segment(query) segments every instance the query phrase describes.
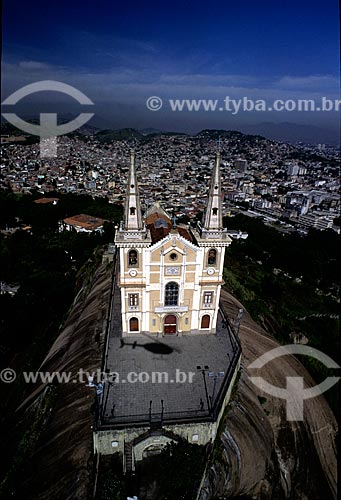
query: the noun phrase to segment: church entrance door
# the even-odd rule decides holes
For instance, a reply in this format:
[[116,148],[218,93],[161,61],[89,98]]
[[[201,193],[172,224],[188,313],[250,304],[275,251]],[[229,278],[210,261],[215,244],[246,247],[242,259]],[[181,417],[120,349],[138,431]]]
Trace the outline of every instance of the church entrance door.
[[177,330],[177,319],[175,315],[167,315],[164,320],[164,334],[176,334]]

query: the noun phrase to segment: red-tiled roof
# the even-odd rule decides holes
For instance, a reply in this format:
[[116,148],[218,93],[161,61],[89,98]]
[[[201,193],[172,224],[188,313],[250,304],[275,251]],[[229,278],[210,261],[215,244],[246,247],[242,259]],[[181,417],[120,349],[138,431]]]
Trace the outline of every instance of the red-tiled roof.
[[[146,224],[147,227],[150,231],[152,242],[152,244],[154,244],[167,236],[172,230],[172,224],[170,223],[167,224],[167,227],[155,227],[155,226],[154,222],[159,219],[157,217],[153,223]],[[193,239],[189,231],[184,227],[182,227],[176,226],[176,230],[180,236],[191,242],[193,241]]]
[[64,223],[67,224],[74,226],[82,227],[86,229],[96,229],[101,226],[102,226],[105,221],[104,219],[84,214],[74,216],[70,217],[63,220]]
[[[159,205],[155,205],[148,214],[145,220],[145,224],[150,231],[152,242],[154,244],[167,236],[172,230],[173,225],[171,220],[164,211]],[[176,226],[176,230],[180,236],[191,242],[194,240],[188,230],[184,227]],[[158,223],[158,221],[163,221],[165,224]]]
[[171,228],[171,220],[163,214],[162,213],[154,212],[153,211],[145,220],[145,222],[147,226],[155,223],[155,221],[159,219],[163,220],[169,224]]
[[189,231],[185,228],[181,227],[177,227],[178,232],[180,236],[181,236],[192,243],[193,239]]
[[166,228],[162,227],[158,228],[155,228],[154,224],[151,224],[147,225],[147,227],[150,231],[152,242],[152,244],[154,244],[162,239],[168,235],[170,231],[170,228]]
[[34,203],[39,204],[46,204],[56,202],[60,201],[59,200],[59,198],[50,198],[44,197],[42,198],[41,198],[34,200]]

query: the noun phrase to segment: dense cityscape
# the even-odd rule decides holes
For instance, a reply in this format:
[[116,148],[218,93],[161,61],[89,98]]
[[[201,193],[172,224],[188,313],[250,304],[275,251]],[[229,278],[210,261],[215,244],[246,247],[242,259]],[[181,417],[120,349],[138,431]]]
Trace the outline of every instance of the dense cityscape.
[[301,144],[295,145],[268,140],[262,137],[245,135],[238,132],[214,131],[205,131],[193,136],[181,134],[156,134],[141,136],[143,140],[111,140],[107,130],[104,143],[102,133],[85,130],[85,134],[74,137],[63,137],[58,139],[58,156],[54,158],[39,158],[39,143],[27,145],[15,142],[16,137],[4,136],[3,140],[0,187],[9,187],[15,192],[29,193],[34,189],[44,194],[51,192],[89,194],[94,197],[106,196],[111,203],[123,203],[126,189],[129,158],[129,150],[133,147],[136,154],[139,184],[145,210],[157,201],[177,216],[195,217],[205,209],[213,159],[218,147],[221,151],[221,162],[224,216],[240,211],[251,216],[260,218],[286,232],[297,230],[304,233],[311,227],[322,230],[331,228],[340,233],[339,204],[339,154],[336,147],[321,144],[314,146]]

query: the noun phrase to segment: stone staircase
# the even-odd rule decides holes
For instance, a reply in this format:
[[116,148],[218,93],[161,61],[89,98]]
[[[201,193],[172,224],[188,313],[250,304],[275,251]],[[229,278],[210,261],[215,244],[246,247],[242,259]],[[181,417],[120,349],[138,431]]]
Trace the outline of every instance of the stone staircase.
[[131,442],[125,442],[124,445],[124,474],[130,474],[134,472],[135,470],[135,464],[133,458],[133,443]]

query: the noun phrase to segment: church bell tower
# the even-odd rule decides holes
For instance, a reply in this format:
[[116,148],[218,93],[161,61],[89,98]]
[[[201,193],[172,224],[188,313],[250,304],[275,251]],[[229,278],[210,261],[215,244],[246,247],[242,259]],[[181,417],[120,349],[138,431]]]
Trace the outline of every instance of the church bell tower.
[[225,249],[232,242],[222,224],[222,200],[220,170],[220,153],[217,154],[213,170],[207,205],[202,224],[193,229],[188,225],[180,224],[162,209],[159,203],[154,204],[143,217],[141,211],[134,152],[131,150],[124,219],[115,236],[115,243],[119,250],[119,278],[118,283],[121,293],[122,336],[133,336],[141,333],[161,335],[180,335],[215,334],[219,307],[220,290],[223,283],[223,269]]
[[223,229],[222,200],[220,162],[221,158],[220,151],[217,151],[208,197],[207,207],[204,214],[202,224],[198,223],[196,230],[193,231],[198,245],[202,250],[202,258],[201,277],[200,281],[202,298],[201,306],[203,310],[209,311],[211,318],[212,331],[215,332],[219,307],[220,293],[223,282],[223,272],[225,252],[225,248],[229,246],[232,240],[227,233],[227,229]]

